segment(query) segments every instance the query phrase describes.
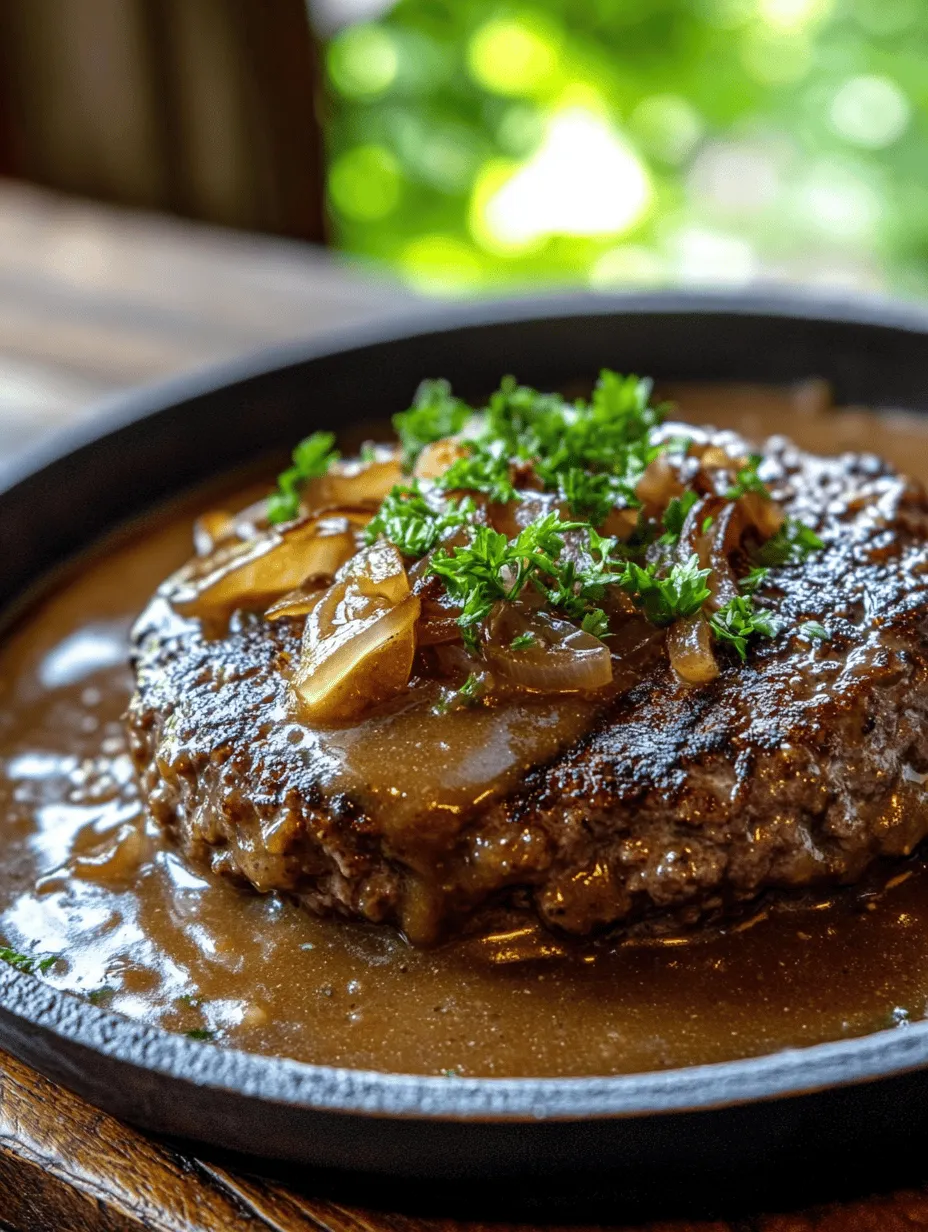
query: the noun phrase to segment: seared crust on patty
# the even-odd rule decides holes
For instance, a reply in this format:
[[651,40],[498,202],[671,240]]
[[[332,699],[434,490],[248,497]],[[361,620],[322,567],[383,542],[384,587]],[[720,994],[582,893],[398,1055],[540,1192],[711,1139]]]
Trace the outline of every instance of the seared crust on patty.
[[[140,618],[133,637],[137,688],[127,717],[134,757],[149,808],[191,862],[265,891],[285,891],[313,911],[399,924],[417,941],[432,940],[498,904],[579,936],[637,921],[689,921],[727,910],[766,891],[853,881],[878,857],[907,855],[928,833],[924,780],[928,770],[928,509],[922,489],[871,456],[817,459],[778,437],[767,443],[765,479],[783,509],[816,529],[827,546],[802,564],[774,569],[762,597],[783,622],[779,638],[753,644],[745,664],[726,650],[720,677],[706,686],[686,687],[661,655],[648,658],[640,680],[590,717],[591,728],[552,759],[526,768],[515,784],[452,815],[424,816],[398,836],[382,801],[372,808],[362,788],[334,782],[318,745],[306,741],[288,690],[288,671],[300,652],[301,621],[236,616],[225,636],[208,636],[196,621],[178,619],[161,593]],[[800,630],[809,621],[825,626],[828,641]]]

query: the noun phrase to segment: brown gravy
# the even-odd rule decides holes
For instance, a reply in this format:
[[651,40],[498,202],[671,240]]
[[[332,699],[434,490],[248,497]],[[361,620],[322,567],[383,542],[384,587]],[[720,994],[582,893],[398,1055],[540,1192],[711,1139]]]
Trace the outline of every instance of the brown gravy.
[[[60,956],[42,979],[131,1017],[237,1047],[315,1062],[395,1071],[478,1075],[597,1075],[718,1061],[864,1033],[923,1017],[928,1011],[928,872],[920,861],[893,868],[867,884],[810,904],[763,904],[735,925],[701,935],[565,950],[555,938],[525,931],[416,951],[388,930],[316,920],[275,897],[249,895],[191,873],[165,844],[139,807],[120,720],[132,684],[126,661],[129,624],[162,577],[189,555],[191,513],[164,518],[80,565],[0,646],[0,803],[7,822],[0,835],[0,939],[24,954]],[[823,413],[808,388],[798,398],[778,391],[728,388],[678,390],[682,416],[735,427],[756,438],[781,430],[813,450],[869,449],[928,479],[928,427],[910,418],[881,419],[861,412]],[[444,778],[449,804],[458,788]]]

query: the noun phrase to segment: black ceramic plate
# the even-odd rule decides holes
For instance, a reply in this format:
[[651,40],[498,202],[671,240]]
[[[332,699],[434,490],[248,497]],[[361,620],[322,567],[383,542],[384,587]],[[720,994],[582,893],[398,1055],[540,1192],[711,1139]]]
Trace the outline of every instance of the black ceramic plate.
[[[454,1079],[337,1070],[210,1047],[123,1018],[6,968],[0,974],[0,1045],[114,1114],[146,1127],[256,1155],[335,1167],[431,1176],[506,1175],[596,1169],[731,1168],[820,1155],[824,1145],[848,1153],[928,1126],[928,1021],[900,1030],[737,1062],[666,1072],[595,1079]],[[830,379],[840,401],[928,410],[928,315],[904,307],[873,304],[833,309],[807,300],[649,295],[615,299],[591,298],[468,307],[436,322],[436,311],[381,333],[314,341],[133,395],[111,408],[88,435],[62,440],[6,477],[0,496],[0,603],[10,611],[50,566],[144,506],[272,447],[287,445],[314,427],[340,428],[403,405],[423,374],[445,374],[464,393],[483,394],[508,370],[541,387],[554,387],[608,366],[673,379],[731,379],[775,382],[817,375]]]

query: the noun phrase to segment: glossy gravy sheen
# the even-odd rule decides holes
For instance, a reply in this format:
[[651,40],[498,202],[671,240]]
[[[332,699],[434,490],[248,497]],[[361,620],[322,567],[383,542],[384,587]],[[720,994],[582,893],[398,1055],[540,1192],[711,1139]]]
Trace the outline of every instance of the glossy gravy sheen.
[[[609,1074],[716,1061],[864,1033],[921,1018],[928,1012],[928,873],[920,861],[884,869],[866,884],[814,902],[763,903],[734,925],[694,935],[567,948],[554,937],[528,929],[416,951],[390,930],[314,919],[275,896],[255,896],[189,871],[140,809],[120,719],[132,685],[126,662],[129,625],[162,578],[190,555],[191,512],[164,518],[87,561],[22,623],[0,650],[0,804],[7,823],[0,834],[0,939],[20,953],[60,957],[42,978],[126,1015],[217,1043],[316,1062],[394,1071],[500,1076]],[[682,416],[736,428],[757,439],[781,430],[812,450],[869,449],[912,471],[916,458],[928,478],[928,429],[912,418],[879,419],[861,412],[824,412],[813,387],[796,394],[730,387],[677,390]],[[517,724],[509,723],[507,740],[492,740],[481,767],[460,768],[422,744],[422,768],[450,808],[527,756]],[[341,732],[344,753],[375,794],[399,793],[388,772],[392,736],[382,730],[375,741]],[[578,702],[555,702],[550,738],[572,738],[587,720]]]

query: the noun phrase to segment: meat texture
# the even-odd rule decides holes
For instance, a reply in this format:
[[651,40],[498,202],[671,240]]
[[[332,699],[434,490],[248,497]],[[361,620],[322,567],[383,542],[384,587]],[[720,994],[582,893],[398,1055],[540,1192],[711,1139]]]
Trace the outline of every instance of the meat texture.
[[[579,936],[637,923],[678,926],[732,910],[763,892],[854,881],[879,857],[904,857],[928,834],[928,680],[927,669],[928,506],[921,488],[870,455],[817,459],[776,437],[767,444],[766,480],[785,509],[816,529],[827,545],[801,565],[774,570],[770,594],[785,630],[778,638],[752,645],[746,664],[727,651],[721,676],[703,687],[684,687],[661,655],[648,659],[640,674],[554,756],[528,767],[468,807],[421,813],[413,825],[396,828],[388,798],[369,799],[363,784],[332,778],[323,747],[304,736],[288,692],[287,673],[300,648],[300,622],[237,616],[226,636],[208,636],[196,622],[177,619],[161,593],[137,623],[134,646],[137,687],[127,718],[142,789],[153,813],[192,863],[265,891],[284,891],[315,912],[397,924],[419,943],[474,925],[489,910],[509,910]],[[397,792],[405,787],[429,752],[420,750],[396,768]],[[808,621],[826,626],[829,641],[801,629]]]

